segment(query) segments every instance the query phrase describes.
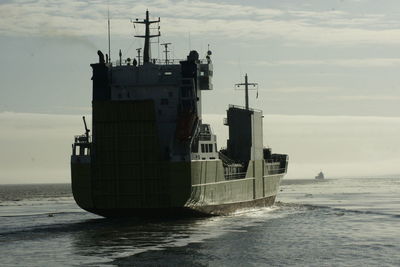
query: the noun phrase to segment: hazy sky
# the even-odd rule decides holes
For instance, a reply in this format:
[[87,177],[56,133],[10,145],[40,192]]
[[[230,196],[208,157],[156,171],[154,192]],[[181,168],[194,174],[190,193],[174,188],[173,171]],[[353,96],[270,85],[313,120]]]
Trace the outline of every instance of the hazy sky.
[[[400,65],[400,4],[399,0],[277,1],[174,1],[168,0],[146,1],[110,1],[112,59],[116,61],[119,48],[125,57],[134,57],[143,40],[132,37],[143,32],[138,28],[134,29],[129,20],[142,17],[148,8],[152,17],[161,17],[161,42],[172,42],[172,57],[184,58],[190,49],[197,49],[203,56],[210,44],[214,66],[214,91],[204,93],[204,112],[213,118],[222,117],[229,103],[244,104],[243,92],[233,90],[233,84],[241,81],[244,73],[248,73],[250,81],[259,83],[259,99],[252,91],[250,103],[271,116],[265,119],[265,142],[277,152],[291,153],[291,168],[289,176],[310,176],[321,169],[329,169],[332,175],[361,174],[371,173],[375,174],[400,173],[399,137]],[[37,0],[17,1],[1,0],[0,5],[0,130],[0,183],[49,180],[53,177],[59,181],[69,181],[68,156],[73,135],[82,132],[79,114],[89,114],[91,102],[91,69],[89,64],[97,61],[97,49],[107,52],[107,1]],[[219,121],[215,120],[214,127],[219,135],[220,145],[224,145],[224,133]],[[163,52],[155,42],[152,53],[156,57]],[[34,180],[26,177],[36,172]],[[50,114],[54,115],[34,115],[33,113]],[[381,167],[372,168],[375,163]]]

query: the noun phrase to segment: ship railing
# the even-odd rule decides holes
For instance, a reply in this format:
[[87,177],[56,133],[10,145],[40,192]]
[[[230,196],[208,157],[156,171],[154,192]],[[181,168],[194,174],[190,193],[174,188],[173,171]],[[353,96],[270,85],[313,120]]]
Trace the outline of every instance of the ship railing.
[[[167,65],[180,64],[181,61],[186,61],[183,59],[166,59],[168,60],[162,59],[152,59],[152,63],[162,65]],[[200,59],[197,61],[201,64],[207,64],[210,62],[206,59]]]
[[[179,65],[181,61],[186,61],[183,59],[167,59],[169,60],[161,59],[151,59],[151,63],[159,65]],[[107,63],[113,67],[124,66],[133,66],[133,59],[123,59],[120,61],[121,60],[116,60],[109,63]],[[209,63],[207,59],[202,59],[198,61],[201,64],[207,64]],[[142,65],[143,65],[142,61],[141,64]]]
[[209,134],[199,134],[199,140],[204,141],[211,141],[211,135]]
[[226,174],[224,175],[226,180],[230,180],[239,179],[245,178],[246,174],[246,172],[240,172],[242,173],[238,173]]
[[287,168],[277,168],[279,169],[274,169],[266,170],[265,176],[273,175],[278,174],[286,173]]
[[86,156],[90,155],[91,145],[91,137],[85,134],[81,135],[76,135],[74,139],[75,139],[75,141],[72,145],[72,155],[75,156]]
[[219,151],[218,154],[219,152],[219,157],[224,163],[228,164],[232,164],[236,163],[235,161],[231,159],[226,155],[223,152]]
[[[237,105],[230,104],[229,107],[230,108],[245,109],[246,109],[245,107]],[[261,112],[263,111],[259,109],[249,108],[247,109],[251,111]]]
[[[183,60],[181,59],[170,59],[166,61],[167,60],[155,59],[151,59],[151,63],[159,65],[176,65],[181,63],[179,62]],[[119,61],[121,60],[117,60],[110,63],[113,67],[124,66],[133,66],[133,64],[132,60],[129,61],[125,59],[126,60]],[[142,61],[140,65],[144,65]]]
[[277,159],[264,159],[266,163],[280,163],[281,161]]
[[86,135],[87,134],[82,134],[84,135],[78,135],[74,136],[75,144],[86,144],[91,142],[91,137]]
[[155,64],[162,65],[174,65],[181,64],[179,63],[184,60],[180,59],[167,59],[169,60],[161,59],[153,59],[153,63]]
[[[236,173],[226,174],[224,175],[226,180],[242,179],[246,177],[246,172],[239,172],[241,173]],[[286,168],[280,168],[278,169],[270,170],[263,176],[267,176],[281,174],[286,173]]]

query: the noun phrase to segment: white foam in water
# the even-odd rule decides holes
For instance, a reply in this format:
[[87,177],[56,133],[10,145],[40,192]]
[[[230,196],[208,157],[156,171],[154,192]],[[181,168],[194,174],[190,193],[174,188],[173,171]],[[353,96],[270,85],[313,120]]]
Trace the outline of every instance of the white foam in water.
[[181,230],[176,231],[179,233],[172,234],[167,238],[163,238],[163,243],[142,248],[118,247],[118,249],[122,249],[125,251],[114,253],[110,257],[114,259],[123,258],[149,251],[155,251],[173,247],[183,247],[193,243],[200,243],[212,238],[216,238],[224,234],[232,232],[247,232],[244,228],[256,225],[267,220],[285,217],[290,213],[286,212],[277,212],[282,210],[280,207],[275,206],[269,207],[240,210],[228,216],[224,216],[212,217],[204,220],[200,220],[191,226],[183,225]]
[[252,208],[240,209],[231,214],[233,215],[231,216],[239,215],[243,215],[241,214],[247,215],[252,217],[255,216],[261,216],[266,214],[267,213],[275,211],[280,208],[276,206],[272,206],[270,207],[266,207]]
[[[186,229],[181,229],[186,231],[183,235],[180,230],[179,233],[173,234],[167,238],[163,238],[163,243],[158,245],[148,246],[145,248],[134,248],[126,250],[122,252],[113,253],[110,257],[115,259],[127,257],[144,252],[149,251],[162,250],[169,247],[182,247],[187,245],[191,243],[198,243],[210,238],[219,236],[227,232],[227,229],[221,228],[221,222],[223,219],[223,217],[213,217],[203,221],[201,221],[190,227]],[[185,236],[189,236],[186,239]]]

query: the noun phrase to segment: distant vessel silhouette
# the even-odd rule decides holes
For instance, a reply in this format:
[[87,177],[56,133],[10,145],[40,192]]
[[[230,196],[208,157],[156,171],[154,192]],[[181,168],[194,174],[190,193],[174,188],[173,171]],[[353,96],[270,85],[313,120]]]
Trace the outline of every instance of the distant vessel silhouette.
[[315,175],[315,179],[316,179],[320,180],[325,179],[324,175],[322,171],[320,171],[320,172],[316,177]]

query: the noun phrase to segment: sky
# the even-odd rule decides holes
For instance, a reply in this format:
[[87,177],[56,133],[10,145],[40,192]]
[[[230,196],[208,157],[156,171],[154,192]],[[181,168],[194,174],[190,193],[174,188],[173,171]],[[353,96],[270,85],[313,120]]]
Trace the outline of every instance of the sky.
[[229,104],[244,105],[244,91],[234,90],[234,83],[242,82],[246,72],[250,82],[259,83],[258,99],[254,90],[250,94],[250,105],[264,111],[264,144],[272,147],[275,152],[288,153],[291,158],[288,178],[312,178],[321,168],[329,176],[398,174],[400,170],[399,138],[400,130],[400,89],[400,3],[396,1],[355,0],[239,1],[175,1],[171,0],[139,1],[113,1],[39,0],[14,1],[2,0],[0,4],[0,125],[0,183],[49,182],[69,182],[69,155],[73,135],[83,133],[81,115],[89,115],[91,111],[91,72],[90,63],[97,62],[97,49],[107,53],[107,11],[109,7],[111,22],[111,58],[115,61],[120,48],[124,58],[136,56],[136,49],[143,46],[142,39],[134,38],[134,34],[142,34],[142,28],[133,26],[130,20],[142,19],[147,8],[153,18],[161,17],[161,38],[152,45],[152,57],[162,57],[161,43],[171,42],[171,57],[183,59],[192,48],[204,56],[209,45],[214,66],[214,91],[204,92],[203,110],[219,137],[219,146],[225,146],[226,129],[220,123]]

